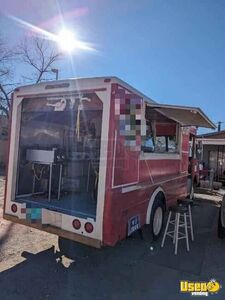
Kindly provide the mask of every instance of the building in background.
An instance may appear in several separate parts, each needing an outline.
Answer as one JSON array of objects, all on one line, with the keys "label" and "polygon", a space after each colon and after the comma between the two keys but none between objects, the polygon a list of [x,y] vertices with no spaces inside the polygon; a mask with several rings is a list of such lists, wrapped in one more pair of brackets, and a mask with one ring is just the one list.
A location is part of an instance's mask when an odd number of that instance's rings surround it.
[{"label": "building in background", "polygon": [[204,168],[204,174],[206,175],[208,171],[213,169],[214,171],[214,179],[221,182],[225,184],[225,130],[221,130],[223,131],[219,131],[200,135],[196,138],[200,146],[201,144],[201,158]]}]

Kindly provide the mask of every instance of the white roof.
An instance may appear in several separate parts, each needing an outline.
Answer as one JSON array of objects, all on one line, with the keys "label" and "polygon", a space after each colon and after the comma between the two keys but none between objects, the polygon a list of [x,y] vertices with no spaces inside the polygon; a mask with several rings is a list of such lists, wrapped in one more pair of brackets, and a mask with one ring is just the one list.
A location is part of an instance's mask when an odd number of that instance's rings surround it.
[{"label": "white roof", "polygon": [[[90,88],[97,88],[106,87],[114,83],[119,84],[127,89],[143,98],[146,102],[155,103],[155,101],[148,97],[144,94],[116,76],[104,76],[100,77],[72,78],[67,79],[50,81],[44,81],[37,84],[32,84],[19,87],[15,89],[15,93],[27,95],[32,94],[37,94],[49,92],[49,93],[58,92],[67,92],[78,91],[85,87],[85,89]],[[105,80],[111,80],[108,82]]]},{"label": "white roof", "polygon": [[41,83],[24,86],[15,89],[15,93],[20,97],[25,97],[32,94],[34,98],[37,95],[42,95],[48,93],[57,93],[61,92],[66,93],[79,92],[79,90],[90,88],[97,88],[108,87],[113,83],[119,84],[124,87],[132,93],[136,94],[143,98],[147,105],[148,106],[156,109],[163,114],[169,118],[174,120],[179,123],[183,126],[193,126],[210,128],[214,128],[216,127],[203,112],[199,108],[174,105],[163,105],[159,104],[136,89],[122,80],[114,76],[107,76],[103,77],[81,78],[74,78],[62,80],[49,81],[41,82]]}]

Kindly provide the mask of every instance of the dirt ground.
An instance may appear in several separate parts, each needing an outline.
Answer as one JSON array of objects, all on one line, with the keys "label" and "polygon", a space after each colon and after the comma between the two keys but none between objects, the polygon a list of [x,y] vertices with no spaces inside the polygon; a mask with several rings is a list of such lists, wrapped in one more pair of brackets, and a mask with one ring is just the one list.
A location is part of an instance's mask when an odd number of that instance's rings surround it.
[{"label": "dirt ground", "polygon": [[57,245],[57,239],[55,235],[49,234],[35,229],[12,223],[2,218],[3,212],[4,183],[4,178],[2,175],[0,178],[0,272],[12,267],[25,260],[21,255],[24,250],[28,251],[34,254],[52,247],[52,245]]},{"label": "dirt ground", "polygon": [[4,180],[0,176],[0,300],[33,300],[51,299],[55,300],[106,299],[152,299],[156,300],[160,299],[175,300],[194,298],[189,294],[184,294],[179,291],[180,280],[186,280],[209,281],[212,277],[219,281],[223,288],[217,294],[211,296],[216,299],[225,299],[225,241],[217,239],[218,202],[222,199],[221,195],[203,195],[199,192],[196,196],[201,199],[193,208],[193,218],[195,241],[190,243],[190,252],[186,251],[185,241],[180,241],[178,255],[174,255],[173,243],[167,239],[164,247],[160,248],[160,240],[151,244],[144,241],[137,235],[121,242],[115,247],[93,251],[89,256],[81,258],[76,261],[72,261],[60,255],[53,246],[57,247],[57,237],[31,228],[9,222],[2,219],[2,212],[4,185]]}]

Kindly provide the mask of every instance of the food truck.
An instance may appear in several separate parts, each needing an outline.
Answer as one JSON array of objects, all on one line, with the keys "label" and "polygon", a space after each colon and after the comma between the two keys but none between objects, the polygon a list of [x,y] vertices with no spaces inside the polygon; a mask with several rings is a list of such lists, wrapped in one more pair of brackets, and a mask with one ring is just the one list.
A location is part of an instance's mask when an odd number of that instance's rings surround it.
[{"label": "food truck", "polygon": [[93,247],[112,246],[141,228],[155,239],[159,237],[162,229],[165,210],[179,198],[187,195],[187,185],[189,154],[189,141],[193,126],[214,128],[214,125],[199,108],[157,103],[123,81],[115,77],[101,77],[99,78],[83,78],[46,82],[17,88],[13,93],[12,100],[8,166],[4,207],[4,218],[8,220],[58,235],[62,239],[70,240]]}]

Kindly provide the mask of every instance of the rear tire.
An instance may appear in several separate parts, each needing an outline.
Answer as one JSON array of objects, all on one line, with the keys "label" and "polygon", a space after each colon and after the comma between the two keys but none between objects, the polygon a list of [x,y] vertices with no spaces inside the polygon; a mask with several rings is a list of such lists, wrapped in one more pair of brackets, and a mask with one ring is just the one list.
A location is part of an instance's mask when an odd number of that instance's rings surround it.
[{"label": "rear tire", "polygon": [[157,195],[153,204],[151,212],[150,220],[150,224],[146,224],[142,229],[143,236],[144,240],[149,241],[154,241],[158,240],[161,234],[163,228],[165,211],[165,205],[161,197]]}]

